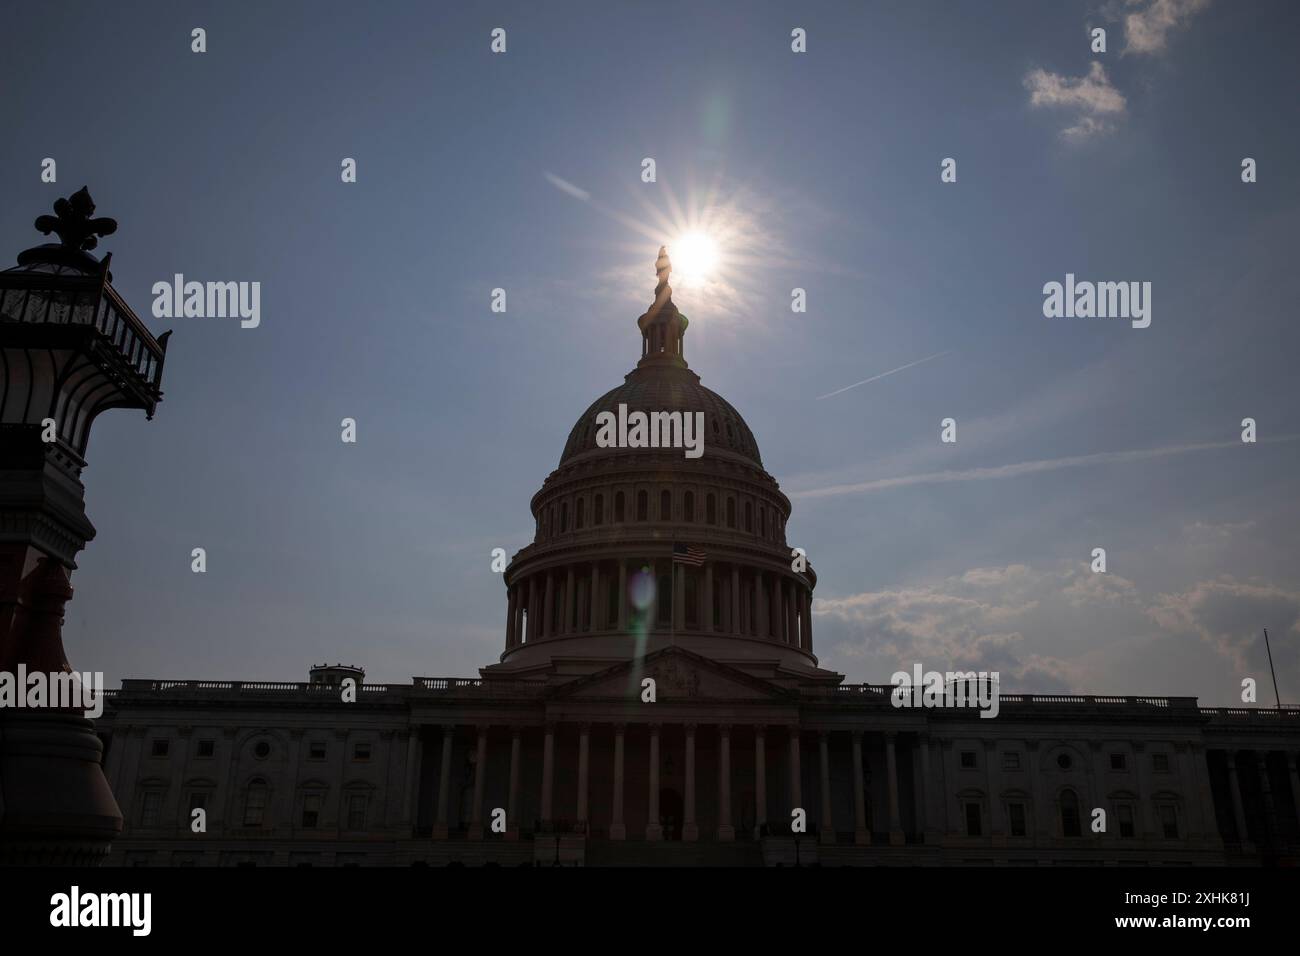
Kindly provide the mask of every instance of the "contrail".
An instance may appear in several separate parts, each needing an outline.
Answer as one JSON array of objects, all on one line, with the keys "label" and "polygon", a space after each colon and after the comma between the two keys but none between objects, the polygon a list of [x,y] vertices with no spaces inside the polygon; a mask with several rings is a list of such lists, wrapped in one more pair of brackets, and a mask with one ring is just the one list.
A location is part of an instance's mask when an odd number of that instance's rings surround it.
[{"label": "contrail", "polygon": [[[817,498],[878,491],[921,484],[930,484],[1008,478],[1043,472],[1101,464],[1120,463],[1241,446],[1241,441],[1180,444],[1149,449],[1138,449],[1022,462],[999,466],[923,473],[788,493],[791,498]],[[1299,440],[1300,435],[1288,435],[1259,441],[1261,445]]]},{"label": "contrail", "polygon": [[865,380],[844,387],[822,396],[818,396],[817,400],[825,399],[865,384],[872,382],[948,354],[953,350],[944,351],[879,374]]},{"label": "contrail", "polygon": [[582,201],[588,201],[590,198],[590,193],[549,172],[544,172],[544,177],[554,186],[558,189]]}]

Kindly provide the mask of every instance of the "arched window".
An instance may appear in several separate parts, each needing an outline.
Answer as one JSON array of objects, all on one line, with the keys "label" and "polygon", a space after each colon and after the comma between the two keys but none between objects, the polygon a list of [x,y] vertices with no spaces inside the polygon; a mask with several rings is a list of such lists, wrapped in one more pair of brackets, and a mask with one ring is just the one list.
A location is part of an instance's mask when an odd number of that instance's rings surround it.
[{"label": "arched window", "polygon": [[745,502],[745,531],[749,533],[753,533],[753,506],[751,502]]},{"label": "arched window", "polygon": [[620,523],[625,520],[624,493],[620,491],[616,493],[614,501],[614,521]]},{"label": "arched window", "polygon": [[243,826],[248,827],[263,827],[265,811],[268,804],[269,790],[265,781],[261,778],[255,778],[249,782],[245,794]]},{"label": "arched window", "polygon": [[706,496],[706,522],[711,525],[716,525],[717,521],[716,505],[715,496],[711,493]]},{"label": "arched window", "polygon": [[692,523],[695,519],[694,504],[694,496],[692,491],[686,491],[684,494],[683,504],[684,520]]},{"label": "arched window", "polygon": [[593,524],[598,526],[602,524],[604,519],[603,510],[603,494],[596,494],[594,498],[593,515]]},{"label": "arched window", "polygon": [[562,534],[568,530],[568,509],[567,502],[560,504],[560,523],[559,530]]},{"label": "arched window", "polygon": [[585,499],[579,498],[576,504],[575,515],[575,530],[580,530],[584,527],[585,513]]},{"label": "arched window", "polygon": [[660,502],[660,521],[670,521],[672,517],[671,512],[671,493],[667,490],[661,491]]},{"label": "arched window", "polygon": [[727,498],[727,527],[734,529],[736,526],[736,517],[735,498]]},{"label": "arched window", "polygon": [[1078,798],[1073,790],[1066,790],[1061,793],[1060,806],[1062,834],[1066,837],[1079,837],[1081,833]]},{"label": "arched window", "polygon": [[648,521],[648,494],[644,489],[637,492],[637,521]]}]

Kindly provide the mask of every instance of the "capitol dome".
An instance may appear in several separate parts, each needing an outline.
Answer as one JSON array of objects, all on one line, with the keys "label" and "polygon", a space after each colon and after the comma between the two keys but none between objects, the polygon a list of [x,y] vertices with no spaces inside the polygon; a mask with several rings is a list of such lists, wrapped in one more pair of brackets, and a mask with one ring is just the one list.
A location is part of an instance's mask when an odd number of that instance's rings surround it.
[{"label": "capitol dome", "polygon": [[[784,536],[791,503],[764,468],[753,432],[733,405],[703,385],[684,357],[688,320],[672,302],[667,251],[660,249],[654,303],[637,321],[641,342],[641,358],[622,384],[596,399],[574,423],[557,466],[531,500],[535,539],[515,555],[504,576],[508,594],[506,647],[499,664],[484,669],[484,676],[575,675],[672,645],[750,670],[822,675],[812,650],[811,599],[817,576],[801,557],[796,559]],[[653,442],[609,441],[615,415],[623,426],[638,413],[652,422]],[[686,423],[686,446],[669,440],[668,420]]]}]

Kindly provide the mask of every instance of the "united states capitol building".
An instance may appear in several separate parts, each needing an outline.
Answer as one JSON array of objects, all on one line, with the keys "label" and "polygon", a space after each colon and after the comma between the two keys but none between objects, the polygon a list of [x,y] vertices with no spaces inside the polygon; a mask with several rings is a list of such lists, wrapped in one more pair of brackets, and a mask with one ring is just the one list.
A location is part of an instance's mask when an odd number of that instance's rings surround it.
[{"label": "united states capitol building", "polygon": [[[1001,694],[995,720],[966,708],[895,708],[890,685],[845,684],[843,676],[820,667],[814,650],[812,566],[793,559],[784,534],[791,504],[764,466],[745,419],[689,369],[684,352],[688,320],[672,303],[667,257],[661,253],[654,304],[639,319],[641,358],[622,384],[594,401],[574,425],[557,466],[530,502],[537,532],[504,571],[505,639],[500,659],[471,678],[416,677],[404,684],[368,684],[360,667],[314,665],[305,683],[129,679],[110,698],[96,728],[106,747],[105,772],[126,822],[109,865],[410,865],[554,863],[592,865],[1254,865],[1300,863],[1300,710],[1199,707],[1195,698]],[[601,447],[596,418],[621,406],[645,412],[703,413],[705,453],[694,459],[671,447]]]}]

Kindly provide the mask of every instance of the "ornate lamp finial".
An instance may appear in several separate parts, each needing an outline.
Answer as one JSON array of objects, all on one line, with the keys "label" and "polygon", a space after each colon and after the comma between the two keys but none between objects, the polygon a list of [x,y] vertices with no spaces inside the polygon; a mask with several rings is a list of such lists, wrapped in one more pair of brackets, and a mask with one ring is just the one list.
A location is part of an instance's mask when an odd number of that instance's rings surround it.
[{"label": "ornate lamp finial", "polygon": [[55,201],[53,205],[56,216],[42,215],[35,220],[35,228],[46,236],[53,232],[58,235],[64,247],[79,251],[88,251],[97,247],[98,238],[110,235],[117,230],[117,221],[108,217],[92,218],[96,207],[87,188],[83,187],[67,199],[61,198]]}]

